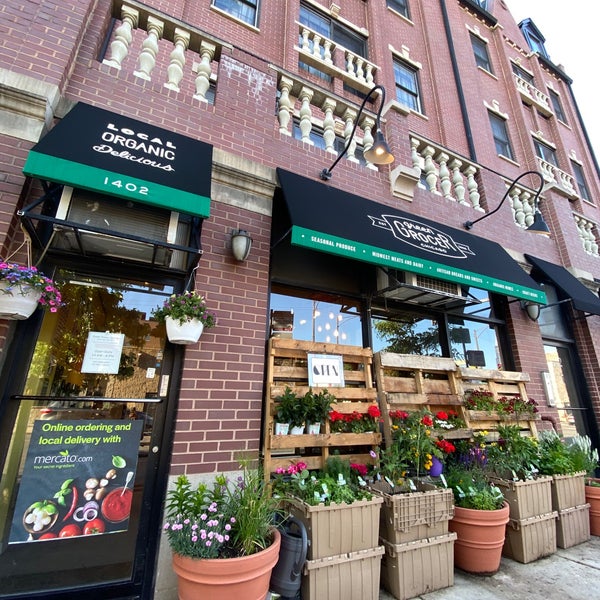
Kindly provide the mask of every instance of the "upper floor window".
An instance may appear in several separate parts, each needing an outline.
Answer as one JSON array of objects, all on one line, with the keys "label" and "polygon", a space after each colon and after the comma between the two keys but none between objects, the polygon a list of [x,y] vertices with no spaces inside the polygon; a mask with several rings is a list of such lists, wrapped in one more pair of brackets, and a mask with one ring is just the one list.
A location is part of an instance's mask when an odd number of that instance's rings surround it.
[{"label": "upper floor window", "polygon": [[537,28],[531,19],[526,19],[518,24],[531,50],[538,53],[542,56],[549,59],[548,55],[545,48],[545,38]]},{"label": "upper floor window", "polygon": [[536,139],[533,139],[536,153],[538,157],[551,164],[557,167],[559,167],[555,149],[544,143]]},{"label": "upper floor window", "polygon": [[580,197],[588,201],[591,201],[590,193],[589,192],[584,175],[583,169],[581,165],[575,161],[571,161],[572,168],[579,191]]},{"label": "upper floor window", "polygon": [[552,90],[549,90],[549,95],[555,114],[558,119],[564,123],[567,123],[566,117],[561,103],[559,94],[558,94]]},{"label": "upper floor window", "polygon": [[507,125],[505,120],[495,113],[489,112],[490,123],[493,134],[495,144],[496,152],[500,155],[513,159],[513,154],[508,133]]},{"label": "upper floor window", "polygon": [[[361,36],[357,34],[349,28],[342,25],[336,20],[331,18],[304,5],[300,5],[299,22],[304,25],[316,33],[332,41],[360,57],[367,58],[367,47],[366,40]],[[325,79],[329,79],[329,76],[315,68],[301,62],[300,67]],[[321,49],[321,54],[324,55],[324,47],[322,44]],[[311,39],[311,52],[313,43]]]},{"label": "upper floor window", "polygon": [[512,70],[514,74],[525,81],[531,85],[535,87],[534,82],[534,76],[530,73],[512,62]]},{"label": "upper floor window", "polygon": [[408,7],[408,0],[387,0],[387,7],[392,9],[406,17],[410,18]]},{"label": "upper floor window", "polygon": [[487,45],[483,40],[476,36],[471,34],[471,42],[477,66],[493,74],[493,72],[488,52]]},{"label": "upper floor window", "polygon": [[487,0],[474,0],[482,9],[487,10],[488,6],[488,4]]},{"label": "upper floor window", "polygon": [[401,61],[394,60],[394,69],[396,92],[396,98],[400,103],[417,112],[422,112],[417,73],[416,69]]},{"label": "upper floor window", "polygon": [[213,6],[220,9],[234,17],[252,26],[257,26],[258,22],[258,18],[259,0],[212,0]]}]

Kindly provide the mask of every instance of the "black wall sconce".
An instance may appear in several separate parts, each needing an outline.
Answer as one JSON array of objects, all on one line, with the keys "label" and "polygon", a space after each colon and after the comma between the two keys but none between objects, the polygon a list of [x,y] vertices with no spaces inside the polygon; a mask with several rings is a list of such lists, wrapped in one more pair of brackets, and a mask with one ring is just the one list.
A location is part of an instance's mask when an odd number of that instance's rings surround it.
[{"label": "black wall sconce", "polygon": [[543,235],[550,236],[550,231],[548,226],[545,222],[539,208],[539,197],[544,185],[544,179],[542,174],[537,171],[526,171],[517,177],[510,185],[498,206],[492,211],[473,221],[467,221],[462,225],[468,230],[472,229],[475,224],[497,212],[502,206],[513,188],[519,180],[528,175],[535,175],[539,177],[540,181],[534,200],[534,220],[532,224],[526,228],[526,231]]},{"label": "black wall sconce", "polygon": [[343,150],[336,159],[329,169],[326,168],[321,171],[320,176],[322,180],[329,180],[332,175],[332,171],[337,164],[347,152],[352,141],[358,125],[360,117],[365,107],[366,103],[376,91],[381,91],[381,99],[376,118],[376,128],[373,145],[363,153],[365,159],[370,163],[378,165],[392,163],[394,158],[381,130],[381,114],[385,101],[385,89],[380,85],[375,85],[368,93],[365,97],[362,103],[354,123],[353,129]]},{"label": "black wall sconce", "polygon": [[232,253],[235,259],[241,262],[247,259],[252,246],[252,239],[247,231],[240,229],[238,230],[233,230],[231,236],[231,241]]}]

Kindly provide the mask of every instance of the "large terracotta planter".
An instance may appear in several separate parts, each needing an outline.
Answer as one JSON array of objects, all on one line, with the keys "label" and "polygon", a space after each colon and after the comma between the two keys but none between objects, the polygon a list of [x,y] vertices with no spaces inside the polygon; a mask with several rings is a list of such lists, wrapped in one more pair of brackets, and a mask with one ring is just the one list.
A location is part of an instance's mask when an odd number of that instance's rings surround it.
[{"label": "large terracotta planter", "polygon": [[172,559],[173,568],[178,577],[178,600],[264,600],[267,595],[272,571],[278,560],[281,541],[281,533],[275,529],[273,542],[267,549],[252,555],[238,558],[222,559],[193,559],[174,554]]},{"label": "large terracotta planter", "polygon": [[457,533],[457,538],[454,544],[454,558],[455,566],[470,573],[487,574],[495,573],[499,569],[505,537],[505,531],[509,518],[509,505],[505,502],[503,507],[498,510],[480,510],[470,509],[454,506],[454,516],[449,523],[449,531]]},{"label": "large terracotta planter", "polygon": [[[596,536],[600,536],[600,487],[585,485],[585,495],[586,503],[590,504],[589,514],[590,524],[590,534]],[[593,479],[593,482],[600,483],[600,479]]]}]

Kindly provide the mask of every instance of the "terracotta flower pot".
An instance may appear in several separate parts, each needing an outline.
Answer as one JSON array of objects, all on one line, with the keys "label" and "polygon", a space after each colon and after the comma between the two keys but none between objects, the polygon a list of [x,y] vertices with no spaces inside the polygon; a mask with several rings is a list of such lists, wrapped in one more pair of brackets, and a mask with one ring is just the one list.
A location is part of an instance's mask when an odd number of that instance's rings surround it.
[{"label": "terracotta flower pot", "polygon": [[454,544],[454,552],[455,566],[470,573],[487,574],[495,573],[499,569],[505,537],[505,531],[509,518],[509,504],[505,502],[503,508],[496,510],[479,510],[455,507],[454,517],[449,521],[449,531],[457,533],[457,538]]},{"label": "terracotta flower pot", "polygon": [[178,594],[179,600],[195,600],[200,598],[204,600],[264,600],[268,592],[271,573],[278,560],[281,541],[281,535],[278,530],[274,530],[273,543],[266,549],[253,555],[236,558],[224,559],[194,559],[174,554],[172,560],[173,568],[178,577]]},{"label": "terracotta flower pot", "polygon": [[[596,536],[600,536],[600,487],[585,485],[585,502],[590,504],[589,518],[590,520],[590,534]],[[593,479],[594,482],[600,483],[600,479]]]}]

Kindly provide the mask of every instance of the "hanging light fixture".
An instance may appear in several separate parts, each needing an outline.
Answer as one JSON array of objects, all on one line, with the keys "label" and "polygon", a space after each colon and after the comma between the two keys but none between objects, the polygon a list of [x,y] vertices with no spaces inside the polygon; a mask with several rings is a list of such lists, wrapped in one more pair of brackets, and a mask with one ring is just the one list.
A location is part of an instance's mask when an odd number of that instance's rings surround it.
[{"label": "hanging light fixture", "polygon": [[528,175],[534,175],[539,176],[540,182],[533,201],[534,205],[534,219],[532,224],[526,228],[526,231],[543,235],[550,236],[550,230],[548,226],[545,222],[539,208],[539,197],[542,191],[544,184],[544,179],[542,174],[537,171],[526,171],[519,176],[510,184],[498,206],[492,211],[473,221],[467,221],[462,225],[468,230],[472,229],[475,224],[492,215],[498,211],[504,203],[513,188],[520,179]]},{"label": "hanging light fixture", "polygon": [[381,128],[381,114],[385,101],[385,89],[380,85],[376,85],[367,94],[362,103],[354,123],[353,128],[344,148],[329,169],[323,169],[320,174],[321,179],[328,180],[331,178],[333,169],[341,159],[347,152],[351,144],[366,103],[376,91],[381,91],[381,99],[376,118],[376,130],[373,145],[363,153],[365,159],[370,163],[378,165],[392,163],[395,159],[386,141]]},{"label": "hanging light fixture", "polygon": [[252,246],[252,238],[246,230],[238,229],[240,230],[233,230],[231,240],[232,253],[235,259],[241,262],[247,259]]}]

